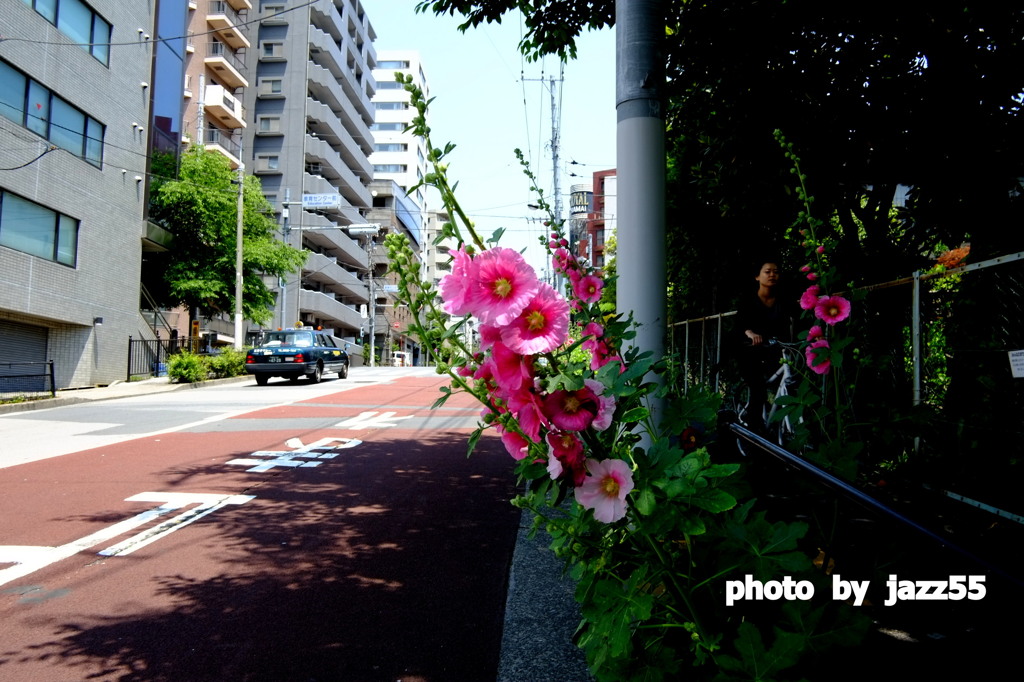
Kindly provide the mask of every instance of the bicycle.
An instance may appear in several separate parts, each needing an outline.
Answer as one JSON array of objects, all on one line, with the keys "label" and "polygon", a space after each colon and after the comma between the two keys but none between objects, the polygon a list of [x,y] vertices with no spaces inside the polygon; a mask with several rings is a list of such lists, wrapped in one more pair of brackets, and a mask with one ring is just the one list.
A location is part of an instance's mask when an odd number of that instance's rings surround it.
[{"label": "bicycle", "polygon": [[[750,414],[750,386],[746,383],[742,383],[727,397],[727,402],[731,401],[737,422],[768,440],[785,448],[791,443],[796,435],[797,425],[802,422],[802,417],[795,418],[787,413],[783,413],[784,406],[780,398],[789,396],[797,382],[797,374],[793,368],[802,358],[798,344],[783,342],[774,338],[767,340],[766,345],[780,347],[782,354],[782,361],[778,369],[766,381],[762,390],[774,390],[772,397],[763,404],[760,424],[753,421]],[[743,439],[737,439],[737,447],[742,455],[749,456]]]}]

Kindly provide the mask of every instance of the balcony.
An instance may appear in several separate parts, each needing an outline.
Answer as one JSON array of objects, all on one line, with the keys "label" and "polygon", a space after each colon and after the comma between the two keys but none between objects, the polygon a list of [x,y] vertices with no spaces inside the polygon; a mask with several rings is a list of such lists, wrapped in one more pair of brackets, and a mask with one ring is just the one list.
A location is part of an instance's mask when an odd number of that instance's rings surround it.
[{"label": "balcony", "polygon": [[204,142],[206,150],[222,154],[230,163],[233,170],[238,168],[241,164],[241,149],[239,144],[233,140],[230,133],[211,126],[206,128],[204,135]]},{"label": "balcony", "polygon": [[241,11],[252,10],[252,5],[250,0],[227,0],[229,5],[236,10]]},{"label": "balcony", "polygon": [[[337,336],[344,336],[360,329],[363,320],[359,313],[354,309],[340,302],[330,295],[316,291],[302,290],[300,296],[300,309],[326,321],[325,327],[333,326]],[[336,322],[332,326],[331,321]]]},{"label": "balcony", "polygon": [[207,24],[217,33],[218,37],[234,49],[248,48],[250,44],[238,13],[229,3],[223,0],[211,0],[208,5]]},{"label": "balcony", "polygon": [[219,80],[230,88],[249,87],[249,83],[243,74],[247,72],[244,63],[234,51],[224,43],[212,39],[208,44],[204,62],[207,68],[217,75]]},{"label": "balcony", "polygon": [[363,301],[368,300],[368,286],[351,273],[338,265],[335,259],[319,253],[311,253],[303,267],[303,273],[304,279],[317,282],[345,296]]},{"label": "balcony", "polygon": [[207,85],[205,94],[204,103],[206,115],[214,119],[225,128],[234,129],[246,127],[245,114],[241,101],[222,86],[218,85]]}]

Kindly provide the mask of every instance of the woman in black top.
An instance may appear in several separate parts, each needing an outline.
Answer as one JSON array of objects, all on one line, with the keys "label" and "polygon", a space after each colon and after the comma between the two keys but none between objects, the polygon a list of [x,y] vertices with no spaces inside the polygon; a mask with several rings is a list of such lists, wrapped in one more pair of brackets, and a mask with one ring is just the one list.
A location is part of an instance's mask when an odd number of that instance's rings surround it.
[{"label": "woman in black top", "polygon": [[762,430],[764,425],[762,415],[766,400],[765,382],[778,367],[781,353],[777,347],[769,346],[768,341],[774,338],[785,342],[793,337],[794,303],[783,298],[780,284],[781,280],[780,268],[775,261],[762,262],[755,278],[757,289],[741,298],[737,308],[736,327],[739,344],[736,355],[742,379],[751,387],[750,400],[747,406],[747,421],[753,430]]}]

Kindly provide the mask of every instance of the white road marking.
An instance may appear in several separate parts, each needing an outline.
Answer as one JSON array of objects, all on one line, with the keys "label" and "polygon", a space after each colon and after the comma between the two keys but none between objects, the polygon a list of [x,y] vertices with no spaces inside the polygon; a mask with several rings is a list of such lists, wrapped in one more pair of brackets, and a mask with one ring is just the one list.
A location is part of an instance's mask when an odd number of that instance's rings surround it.
[{"label": "white road marking", "polygon": [[336,424],[333,428],[355,430],[359,430],[373,428],[390,428],[398,425],[393,423],[387,423],[399,420],[410,419],[412,415],[398,417],[394,416],[397,412],[387,412],[379,413],[375,411],[361,412],[358,416]]},{"label": "white road marking", "polygon": [[330,459],[336,457],[339,450],[347,449],[358,446],[362,441],[354,439],[326,437],[304,446],[299,438],[293,438],[286,441],[286,446],[298,448],[292,451],[258,451],[251,453],[251,457],[263,457],[268,459],[237,458],[226,462],[230,465],[249,466],[248,472],[265,472],[277,467],[319,467],[320,461],[303,461],[317,459]]},{"label": "white road marking", "polygon": [[157,540],[228,504],[243,504],[255,498],[254,496],[236,495],[145,492],[125,499],[127,501],[150,502],[164,502],[160,506],[146,511],[77,540],[57,547],[37,546],[0,546],[0,564],[8,563],[15,564],[0,571],[0,585],[13,581],[121,535],[164,515],[192,504],[198,504],[196,508],[181,514],[99,553],[104,556],[125,555]]}]

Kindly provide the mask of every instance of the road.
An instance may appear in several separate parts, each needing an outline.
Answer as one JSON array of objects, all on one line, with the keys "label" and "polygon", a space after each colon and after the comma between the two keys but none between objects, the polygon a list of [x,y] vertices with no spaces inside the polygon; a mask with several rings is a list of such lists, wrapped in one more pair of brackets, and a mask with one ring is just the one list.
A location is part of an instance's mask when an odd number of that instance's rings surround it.
[{"label": "road", "polygon": [[321,384],[274,382],[263,388],[249,382],[0,416],[0,680],[480,680],[495,679],[507,574],[520,516],[507,502],[514,493],[513,463],[495,438],[484,438],[474,458],[465,458],[465,442],[479,409],[469,400],[455,398],[437,411],[428,410],[442,381],[427,369],[355,368],[348,380],[331,379]]}]

